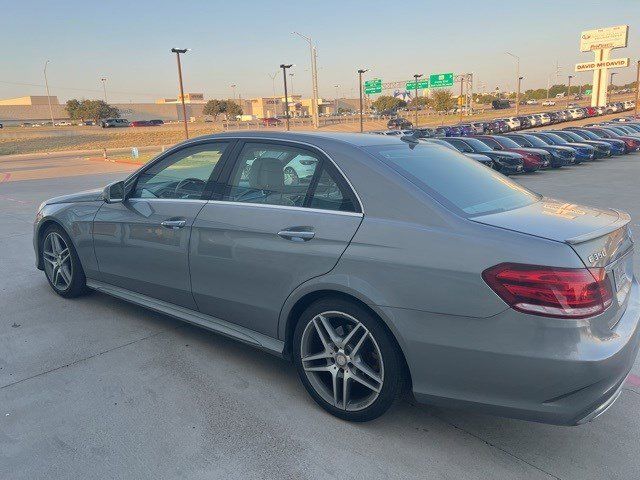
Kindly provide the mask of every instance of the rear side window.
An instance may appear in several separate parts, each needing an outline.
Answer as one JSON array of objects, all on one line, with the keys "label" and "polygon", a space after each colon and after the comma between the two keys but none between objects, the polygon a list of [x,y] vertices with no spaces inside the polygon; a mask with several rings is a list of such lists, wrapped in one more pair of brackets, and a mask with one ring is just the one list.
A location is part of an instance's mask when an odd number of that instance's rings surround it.
[{"label": "rear side window", "polygon": [[451,210],[463,216],[474,216],[510,210],[531,204],[539,200],[539,196],[491,169],[463,155],[435,145],[420,144],[411,149],[409,145],[391,145],[366,147],[365,150],[416,185]]}]

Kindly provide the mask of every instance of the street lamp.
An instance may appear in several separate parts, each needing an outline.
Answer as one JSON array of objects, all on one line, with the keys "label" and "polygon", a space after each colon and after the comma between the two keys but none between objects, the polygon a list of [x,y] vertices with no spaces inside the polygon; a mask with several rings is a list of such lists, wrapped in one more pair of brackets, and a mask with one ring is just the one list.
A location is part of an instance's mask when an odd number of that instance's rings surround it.
[{"label": "street lamp", "polygon": [[106,85],[107,78],[105,77],[101,77],[100,79],[102,83],[103,87],[104,97],[104,102],[108,104],[107,100]]},{"label": "street lamp", "polygon": [[359,108],[360,114],[359,112],[360,120],[360,131],[362,134],[363,130],[363,103],[362,80],[362,75],[368,71],[370,70],[366,69],[358,69],[357,72],[359,76]]},{"label": "street lamp", "polygon": [[515,110],[516,117],[519,113],[520,95],[520,79],[521,81],[520,72],[520,57],[509,52],[504,52],[508,55],[516,59],[516,77],[518,81],[517,83],[516,102],[516,112]]},{"label": "street lamp", "polygon": [[281,64],[280,67],[283,73],[284,88],[285,106],[285,110],[286,130],[288,131],[290,130],[289,115],[288,97],[287,84],[287,75],[286,70],[292,67],[294,64]]},{"label": "street lamp", "polygon": [[571,79],[575,76],[571,75],[568,75],[568,81],[567,98],[567,103],[571,102],[570,101],[571,83]]},{"label": "street lamp", "polygon": [[233,103],[236,103],[236,93],[235,95],[237,85],[235,84],[231,84],[230,86],[232,89],[232,95]]},{"label": "street lamp", "polygon": [[415,74],[413,75],[414,79],[415,93],[414,97],[415,107],[415,126],[417,129],[418,125],[418,78],[422,77],[424,75],[422,74]]},{"label": "street lamp", "polygon": [[637,65],[637,69],[636,90],[636,96],[635,109],[634,114],[637,119],[638,117],[638,111],[640,100],[640,60],[638,60]]},{"label": "street lamp", "polygon": [[611,72],[610,75],[610,80],[609,84],[610,94],[612,97],[613,93],[613,79],[614,75],[617,75],[617,72]]},{"label": "street lamp", "polygon": [[179,83],[181,101],[182,105],[183,117],[185,132],[186,139],[189,139],[188,127],[184,94],[182,74],[181,65],[180,54],[185,54],[190,49],[184,49],[172,48],[171,52],[176,54],[178,71]]},{"label": "street lamp", "polygon": [[336,90],[335,103],[334,112],[334,116],[337,116],[338,114],[338,104],[339,92],[338,90],[340,86],[341,85],[337,84],[333,86]]},{"label": "street lamp", "polygon": [[273,116],[277,118],[277,110],[276,105],[277,107],[276,98],[275,79],[278,74],[278,71],[273,72],[275,73],[270,73],[268,74],[272,81],[273,97]]},{"label": "street lamp", "polygon": [[44,67],[44,74],[46,90],[51,121],[52,126],[54,126],[54,120],[50,95],[49,90],[47,75],[47,66],[49,62],[50,64],[50,60],[46,60]]},{"label": "street lamp", "polygon": [[297,35],[308,42],[310,50],[312,81],[312,111],[313,123],[315,128],[319,128],[318,107],[318,90],[317,67],[316,60],[317,52],[313,42],[312,38],[293,30],[292,35]]}]

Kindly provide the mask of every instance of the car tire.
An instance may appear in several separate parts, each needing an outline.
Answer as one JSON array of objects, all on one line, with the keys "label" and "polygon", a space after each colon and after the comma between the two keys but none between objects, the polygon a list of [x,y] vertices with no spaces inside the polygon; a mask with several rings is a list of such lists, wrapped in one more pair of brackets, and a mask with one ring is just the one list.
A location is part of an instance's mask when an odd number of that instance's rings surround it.
[{"label": "car tire", "polygon": [[52,225],[47,228],[43,234],[40,246],[40,255],[46,278],[54,292],[65,298],[74,298],[85,294],[90,291],[86,284],[86,277],[79,258],[71,240],[63,228],[58,225]]},{"label": "car tire", "polygon": [[[305,310],[300,317],[293,336],[293,360],[302,383],[309,394],[318,405],[336,417],[353,422],[364,422],[372,420],[383,414],[401,397],[406,385],[406,366],[399,347],[391,334],[378,317],[357,303],[338,298],[328,297],[316,301]],[[327,322],[332,331],[327,330]]]}]

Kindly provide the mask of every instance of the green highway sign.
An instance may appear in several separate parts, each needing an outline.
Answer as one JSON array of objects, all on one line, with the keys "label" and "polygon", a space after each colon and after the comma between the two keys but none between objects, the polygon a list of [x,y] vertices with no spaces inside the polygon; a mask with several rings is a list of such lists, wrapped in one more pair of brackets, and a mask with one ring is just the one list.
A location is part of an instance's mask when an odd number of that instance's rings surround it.
[{"label": "green highway sign", "polygon": [[584,91],[585,95],[591,95],[592,91],[591,89],[588,89]]},{"label": "green highway sign", "polygon": [[374,80],[369,80],[364,82],[365,94],[368,94],[366,95],[381,93],[382,91],[382,80],[380,79],[372,79]]},{"label": "green highway sign", "polygon": [[[418,80],[417,84],[417,88],[420,89],[428,89],[429,87],[429,80],[425,79],[426,80]],[[416,82],[414,81],[409,81],[407,82],[406,83],[406,90],[415,90],[416,88]]]},{"label": "green highway sign", "polygon": [[454,73],[445,73],[443,74],[431,74],[429,80],[430,88],[440,88],[449,87],[453,86],[454,82]]}]

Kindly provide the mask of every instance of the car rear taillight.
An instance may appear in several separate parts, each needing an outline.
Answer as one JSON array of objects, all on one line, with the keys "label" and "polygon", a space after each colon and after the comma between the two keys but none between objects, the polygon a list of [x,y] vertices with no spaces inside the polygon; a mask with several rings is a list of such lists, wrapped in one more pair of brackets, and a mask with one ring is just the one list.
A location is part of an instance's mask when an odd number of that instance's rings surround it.
[{"label": "car rear taillight", "polygon": [[567,268],[508,263],[503,263],[485,270],[482,274],[483,279],[508,305],[516,310],[531,314],[551,317],[575,319],[594,316],[603,312],[612,302],[613,295],[610,281],[603,268]]}]

